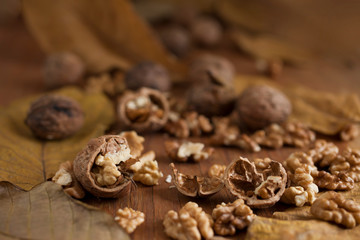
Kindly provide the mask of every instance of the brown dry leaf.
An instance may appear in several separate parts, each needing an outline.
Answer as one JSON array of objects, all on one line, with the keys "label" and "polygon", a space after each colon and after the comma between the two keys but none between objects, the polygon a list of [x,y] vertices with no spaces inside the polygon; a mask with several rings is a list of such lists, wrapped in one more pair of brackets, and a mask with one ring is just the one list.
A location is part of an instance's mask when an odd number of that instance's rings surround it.
[{"label": "brown dry leaf", "polygon": [[60,186],[51,182],[46,182],[39,185],[30,191],[26,192],[15,187],[9,183],[0,182],[0,216],[0,238],[4,239],[5,237],[19,239],[95,239],[131,239],[118,225],[109,214],[75,200],[65,194]]},{"label": "brown dry leaf", "polygon": [[31,97],[18,100],[0,110],[0,181],[8,181],[26,190],[29,190],[36,185],[52,177],[58,169],[60,163],[74,159],[78,151],[82,149],[91,138],[102,135],[107,128],[114,120],[114,115],[112,103],[102,94],[87,94],[76,88],[70,87],[53,92],[55,93],[70,97],[78,101],[84,110],[85,116],[84,126],[73,137],[58,141],[43,141],[39,140],[33,136],[30,130],[24,123],[29,106],[38,97]]},{"label": "brown dry leaf", "polygon": [[292,103],[293,109],[290,119],[301,121],[309,126],[313,129],[324,134],[331,135],[338,134],[346,125],[357,122],[360,122],[360,100],[358,96],[354,94],[339,94],[327,92],[321,92],[297,85],[289,86],[280,85],[273,81],[269,81],[268,78],[262,76],[238,75],[235,81],[235,88],[238,93],[240,93],[247,87],[251,85],[265,84],[279,89],[285,93],[288,96]]},{"label": "brown dry leaf", "polygon": [[31,0],[27,1],[23,1],[24,14],[28,27],[40,44],[43,49],[48,53],[63,51],[72,51],[79,55],[86,63],[90,72],[100,72],[116,66],[126,71],[132,64],[142,60],[151,60],[159,62],[163,64],[171,70],[177,72],[181,71],[183,66],[179,64],[176,60],[169,55],[145,22],[138,17],[129,0],[94,0],[90,3],[86,0],[55,0],[51,1],[45,0]]},{"label": "brown dry leaf", "polygon": [[235,30],[231,34],[233,40],[238,47],[252,56],[256,59],[275,60],[280,59],[288,62],[295,63],[301,63],[314,58],[314,57],[309,51],[285,41],[270,35],[263,35],[251,36],[242,31]]}]

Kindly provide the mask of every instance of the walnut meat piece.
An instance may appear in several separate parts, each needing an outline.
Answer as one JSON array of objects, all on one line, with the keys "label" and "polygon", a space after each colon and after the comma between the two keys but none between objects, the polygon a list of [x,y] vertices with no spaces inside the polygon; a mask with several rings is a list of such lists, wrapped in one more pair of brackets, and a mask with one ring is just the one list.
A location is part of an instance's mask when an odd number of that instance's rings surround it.
[{"label": "walnut meat piece", "polygon": [[349,141],[353,140],[359,136],[360,132],[359,125],[353,124],[349,124],[343,128],[339,134],[342,141]]},{"label": "walnut meat piece", "polygon": [[126,207],[127,208],[122,209],[118,209],[116,213],[115,220],[126,232],[130,234],[131,233],[135,231],[135,229],[145,221],[145,215],[144,213],[139,211],[135,211],[134,209]]},{"label": "walnut meat piece", "polygon": [[227,165],[214,164],[209,168],[208,172],[208,176],[210,177],[214,177],[223,178],[225,172],[226,166]]},{"label": "walnut meat piece", "polygon": [[314,174],[313,175],[314,179],[314,183],[320,188],[331,190],[350,190],[354,188],[354,180],[345,174],[341,173],[337,175],[332,175],[331,173],[324,171],[319,171]]},{"label": "walnut meat piece", "polygon": [[171,159],[181,162],[183,162],[192,161],[197,162],[208,159],[212,154],[214,150],[213,148],[205,148],[204,144],[202,143],[196,143],[185,141],[186,142],[181,142],[174,140],[170,141],[166,141],[165,144],[165,149]]},{"label": "walnut meat piece", "polygon": [[78,153],[74,161],[74,173],[76,178],[87,191],[93,195],[99,197],[119,197],[127,191],[130,183],[131,183],[128,171],[130,166],[136,162],[136,160],[132,158],[131,150],[125,138],[117,135],[106,135],[91,140],[83,150]]},{"label": "walnut meat piece", "polygon": [[238,199],[232,203],[227,204],[223,203],[218,205],[213,209],[212,216],[214,220],[214,229],[217,234],[222,235],[233,235],[236,233],[236,229],[240,230],[248,226],[253,220],[255,216],[250,208],[245,204],[243,199]]},{"label": "walnut meat piece", "polygon": [[59,168],[55,175],[52,179],[52,181],[62,186],[64,190],[64,192],[75,198],[80,199],[84,198],[85,194],[83,187],[81,185],[76,178],[74,174],[73,167],[73,163],[69,161],[62,163]]},{"label": "walnut meat piece", "polygon": [[311,213],[316,217],[323,220],[328,221],[334,222],[343,226],[347,228],[353,228],[360,223],[360,205],[352,200],[348,200],[344,198],[341,194],[334,192],[326,192],[317,199],[314,203],[311,208]]},{"label": "walnut meat piece", "polygon": [[166,91],[170,90],[171,86],[171,81],[168,73],[166,69],[162,65],[152,62],[148,61],[144,61],[137,64],[131,69],[127,72],[124,79],[126,87],[131,90],[137,90],[143,87],[148,88],[154,89],[162,91]]},{"label": "walnut meat piece", "polygon": [[56,95],[45,95],[34,101],[31,105],[25,122],[30,128],[34,135],[42,139],[51,140],[62,139],[70,136],[74,134],[82,127],[84,120],[84,114],[80,105],[74,100],[68,97]]},{"label": "walnut meat piece", "polygon": [[206,214],[196,203],[192,202],[188,202],[178,213],[172,210],[171,210],[165,215],[163,223],[165,229],[165,233],[169,236],[174,239],[185,240],[200,240],[202,235],[206,239],[212,238],[214,234],[212,227],[213,223],[211,217]]},{"label": "walnut meat piece", "polygon": [[268,86],[262,85],[264,86],[253,86],[245,89],[238,99],[236,105],[235,110],[238,116],[241,123],[246,125],[249,128],[253,130],[260,129],[264,128],[273,123],[281,123],[286,121],[291,112],[292,107],[290,102],[286,96],[281,92],[275,89]]},{"label": "walnut meat piece", "polygon": [[120,137],[124,137],[126,139],[130,149],[132,157],[135,158],[140,157],[144,149],[143,142],[145,141],[144,137],[140,136],[134,131],[124,131],[119,134]]},{"label": "walnut meat piece", "polygon": [[159,179],[164,176],[163,175],[161,171],[159,170],[158,163],[155,159],[155,152],[153,151],[149,151],[142,155],[139,159],[139,161],[134,164],[130,166],[130,170],[134,171],[133,180],[140,182],[143,184],[151,186],[152,185],[158,185],[159,181]]},{"label": "walnut meat piece", "polygon": [[359,182],[360,180],[360,150],[350,149],[352,148],[347,148],[330,163],[329,170],[332,174],[336,174],[343,173],[345,174],[354,180],[354,182]]},{"label": "walnut meat piece", "polygon": [[307,193],[304,188],[300,186],[292,186],[290,187],[285,189],[284,193],[281,197],[280,201],[287,204],[292,204],[297,206],[298,207],[304,206],[306,203],[310,203],[311,199],[309,197],[308,191]]},{"label": "walnut meat piece", "polygon": [[207,177],[188,175],[178,172],[173,163],[171,163],[170,166],[173,172],[172,176],[172,180],[178,191],[187,196],[194,197],[206,197],[214,194],[218,192],[223,188],[224,184],[222,179],[215,177]]},{"label": "walnut meat piece", "polygon": [[257,169],[254,163],[250,162],[248,159],[240,157],[239,159],[232,162],[227,168],[225,172],[225,185],[230,192],[237,197],[245,200],[250,207],[263,208],[274,205],[279,200],[285,189],[287,181],[287,175],[285,170],[279,162],[273,161],[270,163],[268,168],[264,169]]},{"label": "walnut meat piece", "polygon": [[131,128],[139,132],[150,131],[156,131],[162,128],[166,124],[168,117],[169,107],[168,102],[164,95],[160,92],[156,90],[147,88],[142,88],[136,92],[127,92],[119,99],[118,104],[117,111],[119,120],[122,125],[128,128]]}]

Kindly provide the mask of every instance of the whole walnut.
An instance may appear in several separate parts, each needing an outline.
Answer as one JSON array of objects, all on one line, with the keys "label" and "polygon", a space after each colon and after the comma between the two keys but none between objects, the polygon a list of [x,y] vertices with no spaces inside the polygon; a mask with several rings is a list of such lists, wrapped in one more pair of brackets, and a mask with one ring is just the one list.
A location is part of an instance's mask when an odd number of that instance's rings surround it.
[{"label": "whole walnut", "polygon": [[201,45],[209,47],[211,47],[218,44],[220,41],[222,37],[223,33],[222,27],[219,22],[215,19],[210,17],[204,16],[195,19],[192,23],[190,27],[190,32],[191,30],[192,37],[195,41]]},{"label": "whole walnut", "polygon": [[188,51],[190,47],[191,43],[189,33],[184,29],[180,27],[175,26],[172,26],[165,28],[160,31],[160,37],[163,43],[167,49],[177,56],[181,57],[185,55]]},{"label": "whole walnut", "polygon": [[235,73],[235,69],[232,63],[227,59],[220,56],[205,54],[195,59],[191,64],[189,68],[188,76],[188,80],[193,83],[200,84],[207,83],[215,81],[214,80],[222,85],[227,86],[232,86]]},{"label": "whole walnut", "polygon": [[226,87],[214,84],[206,84],[202,85],[197,85],[189,89],[186,96],[187,97],[188,105],[190,109],[195,111],[208,117],[215,116],[223,116],[231,113],[234,108],[236,97],[235,91],[231,88]]},{"label": "whole walnut", "polygon": [[54,54],[47,57],[45,62],[43,71],[45,83],[46,87],[50,89],[61,87],[67,85],[75,84],[79,82],[84,75],[85,71],[85,67],[83,61],[76,55],[72,53],[68,52],[64,52],[62,53]]},{"label": "whole walnut", "polygon": [[33,133],[33,134],[42,139],[53,140],[58,139],[62,139],[70,136],[74,134],[82,127],[84,120],[84,114],[80,105],[74,100],[68,97],[56,95],[46,95],[41,97],[31,104],[25,123],[27,124]]},{"label": "whole walnut", "polygon": [[238,99],[236,103],[235,110],[237,113],[241,124],[245,124],[248,128],[254,130],[261,129],[273,123],[282,123],[287,119],[291,112],[292,106],[288,98],[281,92],[271,87],[261,85],[263,86],[253,86],[245,89]]},{"label": "whole walnut", "polygon": [[126,73],[125,78],[125,84],[128,89],[132,90],[136,90],[140,88],[145,87],[155,89],[162,91],[166,91],[170,90],[171,86],[171,81],[168,72],[162,65],[149,61],[143,61],[136,65]]}]

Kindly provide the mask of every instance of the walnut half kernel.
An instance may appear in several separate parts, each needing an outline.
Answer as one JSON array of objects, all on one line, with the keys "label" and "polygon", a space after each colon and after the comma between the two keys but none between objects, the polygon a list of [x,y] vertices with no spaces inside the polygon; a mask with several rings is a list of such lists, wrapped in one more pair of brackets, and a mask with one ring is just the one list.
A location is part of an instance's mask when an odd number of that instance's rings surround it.
[{"label": "walnut half kernel", "polygon": [[201,236],[207,239],[213,238],[214,234],[212,227],[213,223],[211,216],[205,213],[202,208],[193,202],[188,202],[178,213],[172,210],[168,211],[164,218],[163,223],[165,229],[165,233],[169,236],[174,239],[183,240],[201,240]]},{"label": "walnut half kernel", "polygon": [[188,175],[178,172],[173,163],[171,163],[170,166],[173,172],[173,182],[176,187],[178,191],[187,196],[194,197],[206,197],[214,194],[218,192],[223,188],[224,184],[222,179],[217,177],[207,177]]},{"label": "walnut half kernel", "polygon": [[165,142],[165,149],[167,152],[169,157],[174,160],[181,162],[183,162],[192,161],[197,162],[208,159],[210,157],[214,150],[213,148],[205,148],[205,147],[203,143],[195,143],[187,141],[181,142],[173,140],[174,141],[169,141]]},{"label": "walnut half kernel", "polygon": [[135,229],[145,221],[145,215],[144,213],[139,211],[135,211],[134,209],[126,207],[127,208],[122,209],[118,209],[116,213],[115,220],[126,232],[130,234],[131,233],[135,231]]},{"label": "walnut half kernel", "polygon": [[164,176],[163,175],[161,171],[159,170],[158,163],[155,159],[155,152],[153,151],[149,151],[144,154],[140,157],[138,162],[137,162],[131,166],[130,165],[130,170],[134,171],[133,180],[140,182],[145,185],[158,185],[159,183],[159,179]]},{"label": "walnut half kernel", "polygon": [[[239,198],[244,199],[247,204],[251,207],[258,208],[263,208],[272,206],[278,201],[284,192],[287,181],[287,175],[285,170],[280,163],[272,160],[266,164],[259,164],[258,159],[256,165],[245,158],[240,157],[239,159],[232,162],[227,168],[224,175],[225,185],[231,193]],[[262,168],[257,168],[256,166],[262,166]]]}]

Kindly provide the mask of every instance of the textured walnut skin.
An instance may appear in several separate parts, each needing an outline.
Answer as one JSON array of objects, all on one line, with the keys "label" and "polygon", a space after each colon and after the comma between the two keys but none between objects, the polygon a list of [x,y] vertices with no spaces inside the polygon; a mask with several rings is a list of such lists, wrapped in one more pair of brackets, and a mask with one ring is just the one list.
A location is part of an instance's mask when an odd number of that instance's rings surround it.
[{"label": "textured walnut skin", "polygon": [[162,65],[152,62],[148,61],[144,61],[139,63],[127,72],[124,80],[127,88],[131,90],[136,90],[145,87],[155,89],[162,91],[166,91],[170,90],[171,86],[171,81],[167,71]]},{"label": "textured walnut skin", "polygon": [[[166,123],[168,119],[169,109],[169,104],[165,96],[160,92],[156,90],[147,88],[142,88],[136,92],[128,92],[123,95],[118,101],[117,112],[118,118],[121,124],[128,128],[136,130],[137,132],[156,131],[162,128]],[[135,99],[140,96],[144,96],[149,97],[153,102],[154,100],[158,106],[163,110],[163,115],[160,119],[157,116],[151,115],[143,122],[132,122],[128,117],[126,112],[127,107],[126,106],[128,102]]]},{"label": "textured walnut skin", "polygon": [[261,129],[273,123],[281,123],[286,121],[291,112],[292,108],[291,103],[285,95],[279,91],[273,88],[266,86],[254,86],[252,87],[246,88],[237,101],[235,109],[241,122],[249,128],[253,130]]},{"label": "textured walnut skin", "polygon": [[90,140],[85,148],[77,154],[73,164],[74,173],[76,178],[87,191],[93,195],[98,197],[111,198],[117,198],[127,194],[128,190],[129,190],[131,181],[125,178],[124,178],[122,183],[111,188],[107,187],[101,187],[97,185],[94,179],[91,174],[91,170],[94,164],[96,158],[98,154],[106,152],[107,145],[107,141],[112,139],[119,143],[123,144],[127,142],[125,138],[114,135],[106,135]]},{"label": "textured walnut skin", "polygon": [[[234,161],[229,165],[225,171],[224,179],[226,188],[234,195],[237,197],[245,200],[247,205],[251,207],[258,208],[264,208],[269,207],[273,205],[280,200],[281,195],[284,193],[287,181],[287,174],[285,170],[279,162],[273,161],[269,164],[269,168],[265,169],[257,169],[254,163],[245,158],[240,157],[240,159]],[[266,180],[268,176],[281,176],[281,186],[274,196],[270,198],[266,199],[262,199],[257,197],[254,193],[256,187]],[[248,195],[251,191],[252,195]]]},{"label": "textured walnut skin", "polygon": [[84,120],[84,114],[82,110],[80,105],[74,100],[70,98],[64,96],[52,95],[46,95],[41,97],[31,104],[25,123],[29,126],[33,133],[33,134],[42,139],[52,140],[61,139],[68,137],[74,134],[82,127]]}]

